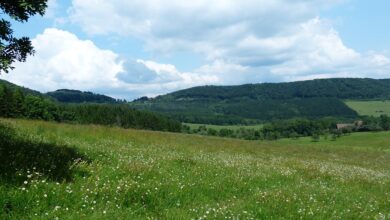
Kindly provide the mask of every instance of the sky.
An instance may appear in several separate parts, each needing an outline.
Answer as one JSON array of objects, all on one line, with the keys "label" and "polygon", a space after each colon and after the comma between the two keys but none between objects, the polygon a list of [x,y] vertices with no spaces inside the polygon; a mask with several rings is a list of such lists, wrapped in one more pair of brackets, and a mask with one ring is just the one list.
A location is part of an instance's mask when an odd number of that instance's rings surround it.
[{"label": "sky", "polygon": [[184,1],[180,0],[49,0],[45,16],[34,16],[26,23],[13,22],[16,36],[30,36],[36,52],[34,56],[29,57],[25,63],[16,63],[14,70],[7,74],[1,73],[1,78],[23,86],[43,92],[67,88],[106,94],[116,98],[131,100],[143,96],[153,97],[182,89],[204,85],[235,85],[251,83],[276,82],[284,82],[322,78],[347,77],[390,78],[390,16],[388,12],[390,1],[382,0],[202,0]]}]

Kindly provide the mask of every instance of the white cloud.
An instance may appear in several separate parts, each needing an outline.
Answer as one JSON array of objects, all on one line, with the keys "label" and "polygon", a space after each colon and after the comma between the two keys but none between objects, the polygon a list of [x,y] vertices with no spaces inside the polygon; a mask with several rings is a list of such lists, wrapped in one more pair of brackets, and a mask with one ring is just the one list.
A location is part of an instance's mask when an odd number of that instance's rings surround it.
[{"label": "white cloud", "polygon": [[[142,0],[127,1],[113,0],[109,1],[97,0],[73,0],[70,12],[70,17],[73,22],[79,24],[88,34],[116,34],[123,37],[131,36],[144,40],[146,49],[159,53],[167,54],[182,51],[188,51],[199,54],[205,58],[208,63],[193,72],[199,72],[204,75],[211,74],[218,75],[221,83],[235,83],[274,80],[282,81],[325,76],[340,76],[349,75],[369,77],[390,77],[384,73],[389,69],[389,58],[380,53],[372,52],[365,54],[361,54],[346,46],[337,32],[330,23],[317,17],[321,10],[343,2],[343,0],[298,0],[294,1],[282,0],[245,0],[241,1],[231,0],[218,0],[214,1],[200,0],[189,1],[175,0]],[[233,66],[239,67],[234,77],[229,71]],[[227,65],[224,70],[221,65]]]},{"label": "white cloud", "polygon": [[79,39],[77,36],[69,32],[53,28],[46,30],[31,41],[36,51],[35,56],[29,57],[26,63],[16,63],[15,69],[8,74],[2,75],[0,77],[20,85],[44,92],[65,88],[101,92],[120,98],[136,98],[142,95],[156,95],[167,92],[185,88],[197,85],[210,84],[217,82],[218,78],[212,75],[201,75],[193,73],[183,73],[176,69],[173,65],[165,64],[161,64],[151,61],[140,60],[136,61],[122,59],[115,53],[109,50],[104,50],[97,47],[92,41]]},{"label": "white cloud", "polygon": [[107,50],[102,50],[95,46],[93,42],[86,40],[80,40],[75,35],[68,32],[56,29],[46,29],[43,34],[38,35],[32,42],[36,51],[36,55],[28,58],[27,63],[17,63],[14,71],[4,77],[16,83],[30,87],[42,91],[46,91],[60,88],[91,89],[108,85],[106,84],[114,85],[117,81],[115,77],[122,67],[117,55],[111,51]]}]

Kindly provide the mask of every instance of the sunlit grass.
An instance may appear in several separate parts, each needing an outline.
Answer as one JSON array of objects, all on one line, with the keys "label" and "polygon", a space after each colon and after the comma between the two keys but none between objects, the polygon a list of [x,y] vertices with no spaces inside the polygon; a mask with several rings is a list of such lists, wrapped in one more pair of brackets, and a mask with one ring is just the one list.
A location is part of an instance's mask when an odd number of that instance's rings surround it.
[{"label": "sunlit grass", "polygon": [[388,101],[346,101],[346,104],[360,115],[367,116],[373,116],[377,117],[381,115],[390,115],[390,100],[386,100]]},{"label": "sunlit grass", "polygon": [[262,141],[250,141],[168,133],[133,130],[95,126],[82,126],[18,120],[1,120],[8,123],[24,136],[41,142],[74,148],[81,154],[87,156],[88,161],[81,160],[72,162],[72,181],[55,181],[41,175],[35,175],[33,169],[20,174],[23,178],[20,185],[0,184],[0,218],[29,219],[127,219],[298,219],[390,219],[390,133],[357,133],[334,141],[321,139],[320,142],[312,142],[310,138],[302,138],[298,140],[282,140],[274,142]]}]

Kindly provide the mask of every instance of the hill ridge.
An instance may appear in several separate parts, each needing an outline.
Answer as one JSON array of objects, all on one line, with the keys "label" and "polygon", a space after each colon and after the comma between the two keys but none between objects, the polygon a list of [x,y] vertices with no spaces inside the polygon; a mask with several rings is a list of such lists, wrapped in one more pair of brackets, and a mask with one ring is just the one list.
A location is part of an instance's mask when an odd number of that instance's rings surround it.
[{"label": "hill ridge", "polygon": [[154,98],[141,98],[131,103],[134,107],[162,113],[168,115],[184,122],[193,123],[230,124],[241,123],[252,123],[255,121],[268,121],[278,119],[283,119],[301,117],[313,118],[324,117],[341,117],[346,118],[357,117],[357,113],[346,105],[342,100],[349,99],[390,99],[390,79],[350,78],[330,78],[292,82],[276,83],[247,84],[235,86],[199,86],[174,92]]}]

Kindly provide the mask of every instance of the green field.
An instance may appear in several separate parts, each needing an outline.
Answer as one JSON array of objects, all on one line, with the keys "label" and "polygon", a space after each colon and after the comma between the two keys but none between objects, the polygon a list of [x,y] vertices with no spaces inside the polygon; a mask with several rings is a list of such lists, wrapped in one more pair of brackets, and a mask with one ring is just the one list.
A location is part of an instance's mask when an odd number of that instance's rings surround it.
[{"label": "green field", "polygon": [[[322,139],[318,142],[313,142],[308,138],[270,142],[248,141],[199,136],[92,126],[68,125],[36,121],[8,120],[1,119],[16,129],[24,149],[14,153],[12,163],[2,163],[2,170],[15,176],[8,176],[4,173],[0,173],[0,219],[205,219],[390,219],[390,133],[358,133],[340,138],[336,141]],[[17,170],[7,169],[7,166],[24,167]],[[46,170],[39,167],[48,165],[50,169]],[[29,156],[30,160],[24,159],[25,155]]]},{"label": "green field", "polygon": [[202,124],[184,123],[184,124],[188,126],[192,129],[197,129],[201,126],[205,126],[206,128],[210,128],[214,129],[218,131],[222,129],[227,129],[234,130],[234,131],[239,129],[242,128],[249,129],[253,129],[257,130],[262,128],[263,126],[262,124],[256,125],[216,125]]},{"label": "green field", "polygon": [[390,100],[386,100],[388,101],[346,101],[346,104],[360,115],[371,116],[375,116],[377,117],[384,114],[389,115],[390,115]]}]

